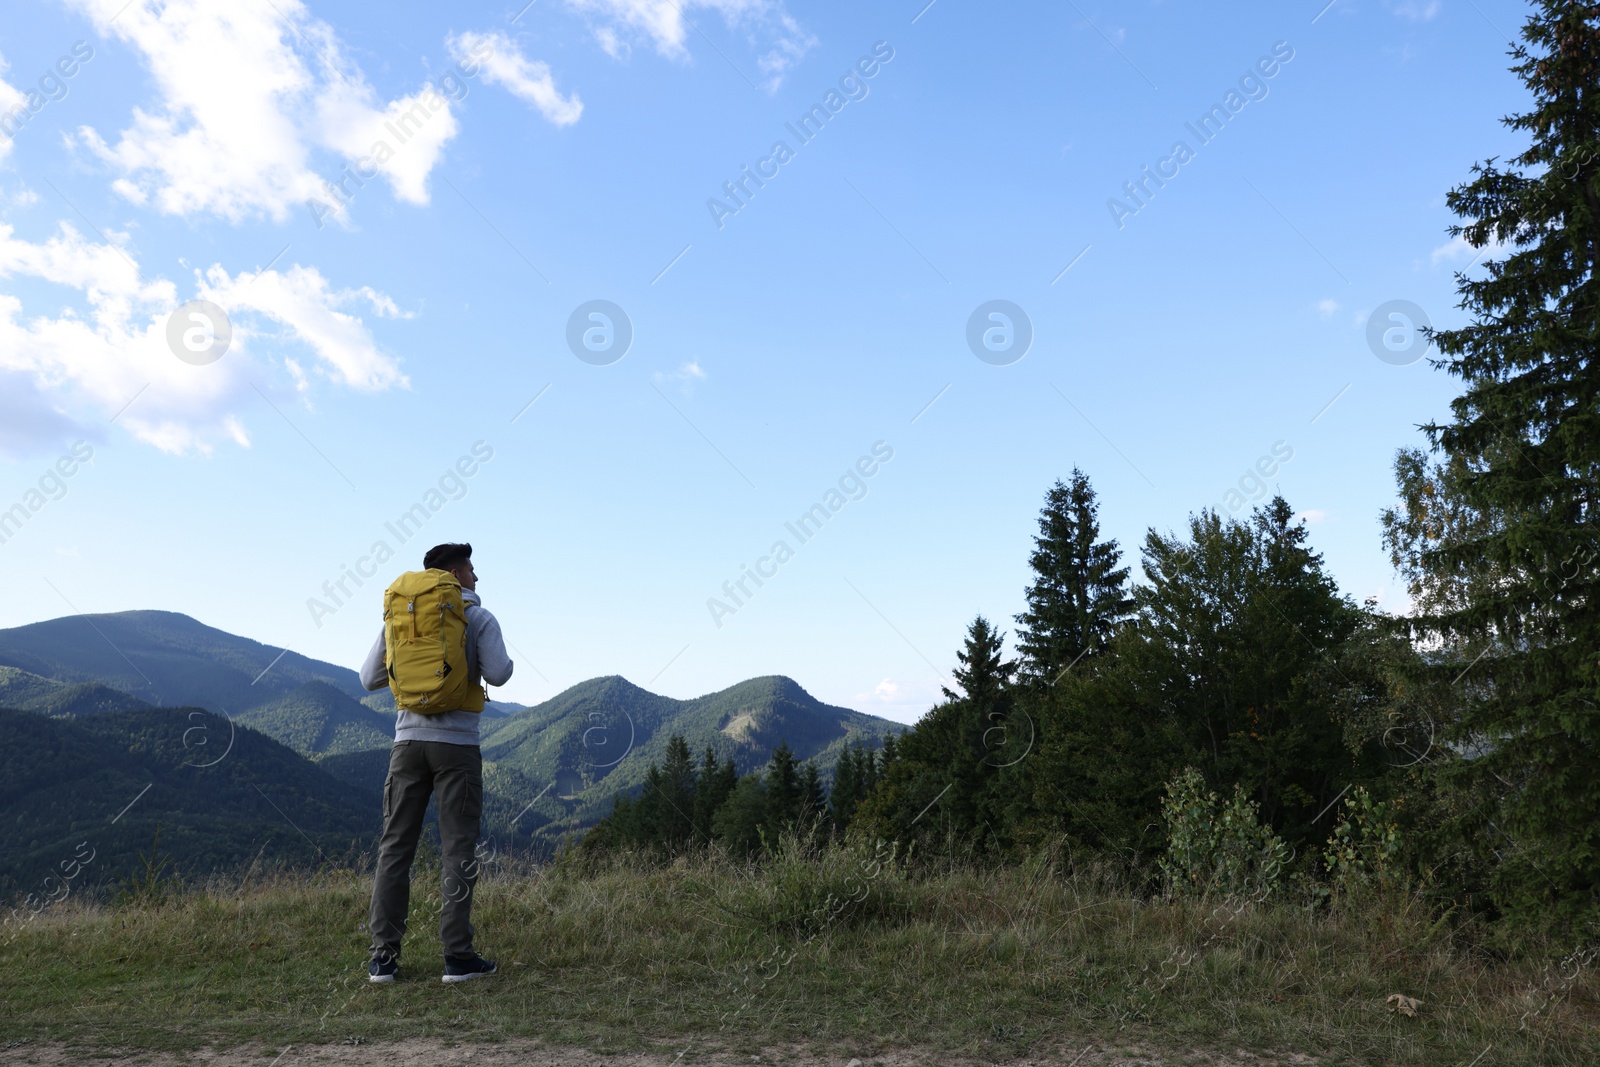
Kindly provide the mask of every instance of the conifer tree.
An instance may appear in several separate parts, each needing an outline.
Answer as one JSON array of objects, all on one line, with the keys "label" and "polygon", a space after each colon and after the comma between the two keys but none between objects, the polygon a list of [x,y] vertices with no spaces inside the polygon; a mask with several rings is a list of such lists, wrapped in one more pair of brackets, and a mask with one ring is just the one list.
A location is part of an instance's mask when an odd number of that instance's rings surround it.
[{"label": "conifer tree", "polygon": [[995,757],[1012,709],[1012,677],[1016,665],[1003,658],[1003,636],[981,615],[970,624],[953,676],[960,692],[944,688],[945,702],[931,709],[912,729],[899,738],[887,735],[873,790],[859,806],[859,814],[871,832],[905,840],[919,835],[933,838],[933,848],[947,843],[963,850],[982,850],[997,844],[1003,828],[996,819],[996,780],[1000,763]]},{"label": "conifer tree", "polygon": [[861,772],[857,761],[858,745],[846,745],[841,752],[835,766],[833,781],[829,797],[829,811],[834,832],[843,834],[864,790]]},{"label": "conifer tree", "polygon": [[798,810],[797,824],[811,832],[817,832],[821,827],[821,822],[828,812],[827,795],[822,783],[820,772],[813,761],[808,759],[801,770],[800,779],[800,802]]},{"label": "conifer tree", "polygon": [[1027,610],[1015,617],[1019,627],[1017,642],[1023,674],[1030,680],[1050,684],[1077,659],[1101,653],[1115,628],[1134,607],[1126,589],[1129,568],[1118,566],[1122,555],[1115,540],[1099,540],[1098,503],[1088,477],[1075,467],[1067,484],[1059,480],[1049,489],[1038,522],[1039,530],[1029,562],[1036,578],[1026,590]]},{"label": "conifer tree", "polygon": [[834,780],[829,795],[829,811],[835,832],[842,835],[848,828],[862,800],[871,792],[877,781],[878,769],[875,752],[857,741],[843,748],[835,767]]},{"label": "conifer tree", "polygon": [[695,773],[689,748],[682,735],[674,734],[669,739],[662,767],[651,784],[654,791],[654,843],[669,850],[679,850],[688,842],[693,831]]},{"label": "conifer tree", "polygon": [[696,778],[694,797],[693,823],[695,829],[694,838],[697,843],[704,843],[713,839],[713,822],[716,812],[726,801],[737,783],[737,771],[733,760],[719,761],[713,747],[707,746],[702,764]]},{"label": "conifer tree", "polygon": [[713,817],[713,834],[716,841],[740,858],[749,858],[760,850],[764,835],[768,841],[774,840],[767,826],[768,812],[768,797],[761,772],[757,771],[738,778],[735,786]]},{"label": "conifer tree", "polygon": [[586,850],[637,847],[641,838],[638,828],[640,822],[637,803],[625,793],[614,794],[612,810],[582,837],[580,844]]},{"label": "conifer tree", "polygon": [[987,709],[998,701],[1003,691],[1010,683],[1017,664],[1003,660],[1003,634],[995,629],[984,616],[978,615],[971,624],[962,649],[957,652],[959,666],[951,672],[962,691],[958,693],[941,686],[944,697],[952,701],[963,700],[973,705]]},{"label": "conifer tree", "polygon": [[782,831],[792,828],[801,817],[804,801],[800,771],[794,754],[785,740],[781,740],[770,757],[766,777],[766,792],[767,810],[766,827],[769,843],[775,844]]},{"label": "conifer tree", "polygon": [[1504,122],[1529,136],[1529,146],[1503,166],[1492,160],[1474,166],[1472,179],[1447,194],[1447,205],[1464,221],[1450,229],[1473,247],[1492,249],[1480,278],[1457,274],[1457,290],[1471,323],[1431,334],[1443,356],[1434,364],[1463,380],[1448,423],[1423,426],[1435,463],[1418,451],[1403,452],[1395,464],[1402,506],[1385,514],[1385,539],[1411,586],[1418,612],[1410,621],[1415,639],[1434,650],[1435,673],[1458,678],[1462,709],[1449,734],[1449,751],[1474,755],[1452,764],[1465,789],[1491,791],[1497,799],[1484,821],[1500,863],[1496,878],[1501,906],[1524,915],[1548,915],[1576,925],[1600,916],[1600,571],[1595,565],[1600,543],[1600,223],[1600,9],[1595,4],[1537,0],[1511,67],[1532,95],[1531,109]]}]

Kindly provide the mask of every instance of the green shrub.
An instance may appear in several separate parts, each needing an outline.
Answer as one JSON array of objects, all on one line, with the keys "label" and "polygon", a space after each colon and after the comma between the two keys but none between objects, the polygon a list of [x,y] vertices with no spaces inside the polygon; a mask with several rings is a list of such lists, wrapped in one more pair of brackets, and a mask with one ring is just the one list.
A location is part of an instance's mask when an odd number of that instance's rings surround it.
[{"label": "green shrub", "polygon": [[1259,897],[1269,894],[1277,885],[1290,856],[1288,847],[1266,826],[1260,825],[1258,805],[1247,799],[1238,784],[1226,804],[1208,788],[1200,771],[1190,767],[1170,781],[1161,807],[1167,827],[1168,846],[1160,865],[1172,895],[1201,897],[1249,895]]},{"label": "green shrub", "polygon": [[1342,816],[1327,844],[1322,857],[1331,892],[1345,894],[1376,888],[1388,888],[1397,885],[1403,876],[1400,831],[1387,804],[1374,802],[1365,787],[1356,787],[1344,800],[1341,808]]}]

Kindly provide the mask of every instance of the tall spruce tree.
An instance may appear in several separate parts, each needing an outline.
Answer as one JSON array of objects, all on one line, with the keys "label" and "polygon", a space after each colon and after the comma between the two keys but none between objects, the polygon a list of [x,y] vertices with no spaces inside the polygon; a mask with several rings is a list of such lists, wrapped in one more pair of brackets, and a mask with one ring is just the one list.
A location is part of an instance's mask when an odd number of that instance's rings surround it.
[{"label": "tall spruce tree", "polygon": [[1497,898],[1506,909],[1578,925],[1600,917],[1600,581],[1595,563],[1600,531],[1600,276],[1600,5],[1538,0],[1513,54],[1515,71],[1533,97],[1533,109],[1504,121],[1530,137],[1529,147],[1503,168],[1492,159],[1474,167],[1472,180],[1448,193],[1447,204],[1464,222],[1450,229],[1477,249],[1496,245],[1480,279],[1457,274],[1457,288],[1471,324],[1433,333],[1443,357],[1434,363],[1464,381],[1448,423],[1424,426],[1436,464],[1419,452],[1403,452],[1395,465],[1402,505],[1385,515],[1385,539],[1412,588],[1418,611],[1410,620],[1414,637],[1433,650],[1434,671],[1458,679],[1462,711],[1449,732],[1450,751],[1476,756],[1452,764],[1464,786],[1494,793],[1485,828],[1495,837]]},{"label": "tall spruce tree", "polygon": [[835,766],[833,782],[829,797],[829,805],[833,828],[836,833],[841,834],[846,830],[858,803],[866,791],[863,770],[858,761],[858,754],[863,751],[858,743],[843,747]]},{"label": "tall spruce tree", "polygon": [[764,840],[773,841],[766,828],[768,813],[768,797],[762,773],[757,771],[738,778],[735,786],[713,817],[713,834],[716,841],[738,858],[748,858],[758,854]]},{"label": "tall spruce tree", "polygon": [[738,781],[736,765],[731,758],[726,761],[719,761],[713,748],[709,745],[705,751],[701,768],[695,781],[693,820],[695,830],[694,838],[697,843],[707,843],[713,839],[713,821],[717,811],[732,793]]},{"label": "tall spruce tree", "polygon": [[944,697],[952,701],[963,700],[975,706],[989,710],[1009,685],[1017,664],[1003,660],[1003,633],[995,629],[984,616],[979,615],[971,623],[962,649],[957,652],[959,666],[952,671],[953,678],[963,691],[959,693],[941,686]]},{"label": "tall spruce tree", "polygon": [[679,850],[688,842],[693,831],[695,772],[687,743],[681,735],[674,734],[669,738],[663,763],[659,768],[652,763],[647,770],[645,785],[636,803],[640,815],[642,844],[671,851]]},{"label": "tall spruce tree", "polygon": [[835,832],[842,835],[847,831],[861,802],[872,790],[876,784],[879,770],[875,751],[864,746],[859,740],[842,749],[835,767],[833,784],[829,794],[829,810]]},{"label": "tall spruce tree", "polygon": [[[980,615],[970,624],[963,649],[956,653],[960,664],[952,673],[963,693],[943,692],[952,702],[928,716],[927,740],[944,749],[945,775],[951,787],[942,804],[942,829],[960,833],[967,845],[989,849],[1006,847],[1010,839],[1005,810],[1011,785],[1011,767],[1024,753],[1031,731],[1024,716],[1018,716],[1013,678],[1018,664],[1003,658],[1004,635]],[[921,722],[910,741],[923,732]]]},{"label": "tall spruce tree", "polygon": [[822,831],[822,824],[828,814],[827,795],[820,773],[813,760],[807,760],[801,769],[800,778],[801,799],[797,825],[809,834],[816,834]]},{"label": "tall spruce tree", "polygon": [[999,799],[996,792],[999,770],[1008,757],[1015,664],[1003,659],[1003,634],[980,615],[971,622],[952,677],[961,691],[944,688],[945,702],[929,710],[907,734],[885,737],[880,777],[857,811],[868,832],[905,840],[918,836],[932,839],[927,847],[981,850],[1004,845],[1004,827],[997,818]]},{"label": "tall spruce tree", "polygon": [[773,751],[767,768],[766,783],[767,816],[766,821],[767,842],[774,847],[782,832],[793,828],[803,815],[806,800],[800,766],[792,750],[784,739]]},{"label": "tall spruce tree", "polygon": [[1036,576],[1025,592],[1028,609],[1015,617],[1019,627],[1017,642],[1024,678],[1049,684],[1078,659],[1102,652],[1113,630],[1132,611],[1133,603],[1127,592],[1128,568],[1118,566],[1122,555],[1115,540],[1099,540],[1098,501],[1087,476],[1075,467],[1067,484],[1059,480],[1049,489],[1038,520],[1039,530],[1029,562]]}]

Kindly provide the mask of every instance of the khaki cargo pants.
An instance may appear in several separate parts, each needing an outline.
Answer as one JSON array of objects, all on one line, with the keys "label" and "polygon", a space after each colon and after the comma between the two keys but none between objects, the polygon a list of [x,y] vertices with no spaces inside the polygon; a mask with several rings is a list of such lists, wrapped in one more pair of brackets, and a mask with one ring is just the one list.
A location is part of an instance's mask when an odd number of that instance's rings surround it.
[{"label": "khaki cargo pants", "polygon": [[440,917],[440,939],[445,955],[466,957],[474,954],[471,902],[479,868],[476,856],[483,802],[480,747],[429,741],[399,741],[393,745],[383,799],[384,826],[379,846],[369,922],[372,938],[372,956],[376,959],[398,958],[407,925],[410,891],[410,874],[430,796],[436,799],[442,858],[442,903]]}]

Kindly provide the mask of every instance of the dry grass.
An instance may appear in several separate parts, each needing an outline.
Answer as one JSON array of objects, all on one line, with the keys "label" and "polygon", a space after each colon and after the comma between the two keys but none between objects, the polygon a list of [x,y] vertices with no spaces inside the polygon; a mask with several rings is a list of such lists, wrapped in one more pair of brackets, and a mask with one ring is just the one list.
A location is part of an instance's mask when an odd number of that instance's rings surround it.
[{"label": "dry grass", "polygon": [[[1600,1063],[1600,984],[1581,959],[1560,967],[1561,950],[1529,944],[1518,959],[1496,960],[1409,894],[1375,897],[1317,911],[1296,900],[1168,902],[1143,898],[1114,872],[1035,861],[1023,868],[930,870],[864,848],[789,856],[760,869],[705,855],[662,866],[624,858],[589,866],[489,870],[480,885],[475,913],[480,948],[502,964],[500,976],[458,987],[438,983],[437,886],[417,884],[399,984],[369,987],[364,973],[368,881],[351,871],[287,875],[238,887],[220,881],[172,900],[117,907],[67,901],[0,936],[0,1039],[156,1048],[294,1044],[436,1036],[481,1041],[528,1037],[604,1050],[695,1046],[739,1050],[799,1045],[926,1049],[996,1059],[1044,1054],[1083,1039],[1175,1050],[1242,1048],[1342,1064],[1578,1065]],[[1396,992],[1420,1002],[1410,1017],[1385,1002]]]}]

